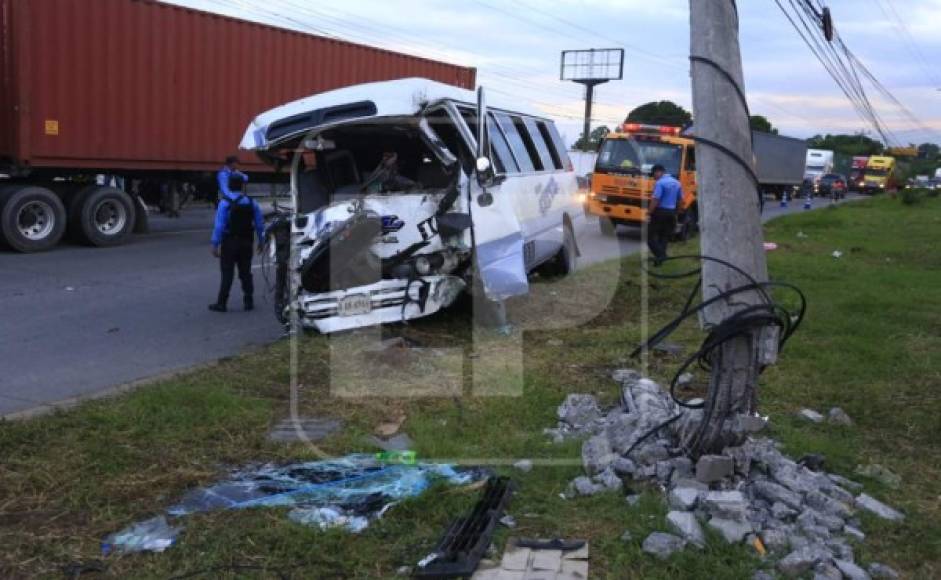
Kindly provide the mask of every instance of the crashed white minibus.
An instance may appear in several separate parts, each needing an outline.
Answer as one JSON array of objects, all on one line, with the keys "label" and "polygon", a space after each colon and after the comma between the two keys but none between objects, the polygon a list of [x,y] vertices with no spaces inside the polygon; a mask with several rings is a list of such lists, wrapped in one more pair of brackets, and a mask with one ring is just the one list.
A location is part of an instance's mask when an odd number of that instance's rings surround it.
[{"label": "crashed white minibus", "polygon": [[553,121],[512,108],[485,105],[483,90],[475,92],[424,79],[414,78],[358,85],[311,96],[258,115],[248,128],[240,145],[273,166],[290,169],[294,212],[290,220],[290,252],[284,268],[284,315],[296,314],[303,325],[324,333],[427,316],[453,303],[462,291],[477,289],[493,302],[528,293],[528,274],[537,268],[564,275],[574,269],[578,250],[575,236],[577,220],[583,219],[573,168]]}]

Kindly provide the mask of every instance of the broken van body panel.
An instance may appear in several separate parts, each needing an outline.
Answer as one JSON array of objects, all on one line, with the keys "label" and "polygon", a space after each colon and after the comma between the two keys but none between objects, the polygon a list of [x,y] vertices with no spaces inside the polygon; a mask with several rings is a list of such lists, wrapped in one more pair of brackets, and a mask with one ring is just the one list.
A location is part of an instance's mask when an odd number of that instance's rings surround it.
[{"label": "broken van body panel", "polygon": [[[423,79],[406,79],[356,86],[309,97],[259,115],[247,129],[241,147],[256,151],[263,160],[291,167],[291,188],[295,211],[291,229],[288,306],[307,327],[329,332],[412,319],[434,313],[452,304],[478,274],[486,298],[496,301],[528,293],[528,271],[563,251],[563,215],[572,204],[569,221],[578,215],[575,178],[563,149],[539,172],[522,173],[513,154],[506,149],[503,160],[495,159],[501,174],[483,180],[476,172],[474,93]],[[541,150],[556,132],[551,121],[512,112],[519,128],[530,122]]]}]

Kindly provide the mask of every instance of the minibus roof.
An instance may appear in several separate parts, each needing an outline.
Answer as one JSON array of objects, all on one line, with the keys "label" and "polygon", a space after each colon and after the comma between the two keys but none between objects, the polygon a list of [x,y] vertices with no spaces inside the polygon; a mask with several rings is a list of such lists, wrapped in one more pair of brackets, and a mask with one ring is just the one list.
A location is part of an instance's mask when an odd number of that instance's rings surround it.
[{"label": "minibus roof", "polygon": [[[253,119],[246,131],[239,147],[246,150],[263,150],[313,129],[373,117],[404,117],[416,115],[425,105],[443,100],[449,100],[476,106],[476,92],[423,78],[408,78],[395,80],[360,84],[317,94],[288,103],[262,113]],[[491,97],[489,92],[486,97],[488,108],[502,110],[539,118],[544,117]]]}]

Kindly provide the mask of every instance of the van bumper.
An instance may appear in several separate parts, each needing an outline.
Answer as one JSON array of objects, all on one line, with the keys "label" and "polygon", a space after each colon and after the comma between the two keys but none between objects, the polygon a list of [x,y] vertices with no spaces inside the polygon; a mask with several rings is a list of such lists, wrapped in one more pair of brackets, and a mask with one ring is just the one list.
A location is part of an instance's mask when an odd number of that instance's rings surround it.
[{"label": "van bumper", "polygon": [[[302,326],[324,333],[328,333],[414,319],[430,315],[452,304],[465,289],[466,284],[462,278],[455,276],[426,276],[414,279],[384,279],[369,285],[317,294],[302,292],[297,301],[297,308]],[[352,310],[346,307],[352,300],[358,307]]]}]

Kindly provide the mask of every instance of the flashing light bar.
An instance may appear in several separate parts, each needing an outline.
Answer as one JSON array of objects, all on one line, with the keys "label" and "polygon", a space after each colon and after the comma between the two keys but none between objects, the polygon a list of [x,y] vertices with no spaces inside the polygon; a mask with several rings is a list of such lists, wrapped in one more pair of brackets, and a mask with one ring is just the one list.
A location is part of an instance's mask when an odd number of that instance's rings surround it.
[{"label": "flashing light bar", "polygon": [[622,131],[630,133],[640,133],[657,134],[675,136],[679,136],[681,133],[681,128],[673,126],[654,125],[633,123],[626,123],[622,125]]}]

